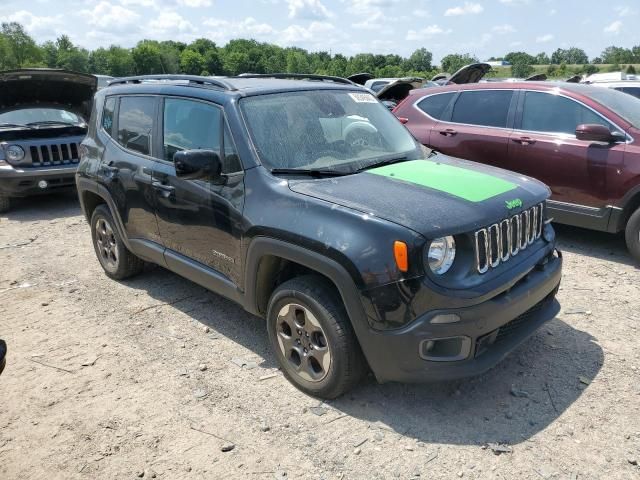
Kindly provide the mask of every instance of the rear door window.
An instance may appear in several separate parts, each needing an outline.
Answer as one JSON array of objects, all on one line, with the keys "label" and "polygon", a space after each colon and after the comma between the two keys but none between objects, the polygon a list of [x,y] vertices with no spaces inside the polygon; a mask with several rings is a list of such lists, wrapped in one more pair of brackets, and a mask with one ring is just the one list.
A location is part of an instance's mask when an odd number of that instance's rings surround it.
[{"label": "rear door window", "polygon": [[456,102],[454,107],[451,121],[456,123],[503,128],[507,127],[507,123],[510,104],[513,94],[513,90],[477,90],[475,91],[465,91],[461,93]]},{"label": "rear door window", "polygon": [[521,129],[529,131],[575,135],[576,127],[582,124],[597,124],[604,125],[612,131],[616,130],[612,124],[590,109],[571,99],[563,96],[541,92],[526,92],[525,96]]},{"label": "rear door window", "polygon": [[146,155],[151,155],[151,147],[154,128],[154,124],[156,101],[154,97],[134,96],[123,96],[120,100],[120,104],[118,116],[118,130],[117,141],[124,147],[130,150]]},{"label": "rear door window", "polygon": [[456,92],[450,92],[452,93],[437,94],[431,95],[423,99],[417,104],[418,108],[431,117],[437,119],[442,119],[446,109]]}]

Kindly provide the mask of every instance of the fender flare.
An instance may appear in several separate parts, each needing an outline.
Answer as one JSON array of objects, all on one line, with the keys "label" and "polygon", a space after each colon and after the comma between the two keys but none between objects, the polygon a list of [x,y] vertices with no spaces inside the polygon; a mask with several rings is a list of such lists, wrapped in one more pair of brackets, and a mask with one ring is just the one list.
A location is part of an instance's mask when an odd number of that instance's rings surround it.
[{"label": "fender flare", "polygon": [[[88,191],[98,196],[103,199],[110,211],[116,225],[115,226],[126,247],[131,251],[133,250],[120,215],[115,203],[110,193],[106,187],[94,181],[81,177],[77,177],[76,182],[82,209],[86,217],[87,214],[84,203],[83,196],[84,192]],[[87,218],[87,222],[91,222],[91,218]]]},{"label": "fender flare", "polygon": [[[612,209],[612,217],[609,223],[608,231],[615,233],[625,229],[626,225],[626,221],[633,212],[631,209],[635,199],[640,199],[640,185],[637,185],[626,192],[618,204],[618,207]],[[640,202],[635,205],[635,208],[640,208]]]},{"label": "fender flare", "polygon": [[245,266],[245,309],[255,315],[261,316],[258,306],[257,289],[257,273],[261,259],[265,256],[274,256],[295,262],[323,275],[333,282],[340,295],[357,337],[362,345],[362,341],[367,338],[369,327],[360,297],[360,293],[353,279],[346,269],[336,261],[322,254],[288,242],[269,237],[259,236],[252,240],[247,250]]}]

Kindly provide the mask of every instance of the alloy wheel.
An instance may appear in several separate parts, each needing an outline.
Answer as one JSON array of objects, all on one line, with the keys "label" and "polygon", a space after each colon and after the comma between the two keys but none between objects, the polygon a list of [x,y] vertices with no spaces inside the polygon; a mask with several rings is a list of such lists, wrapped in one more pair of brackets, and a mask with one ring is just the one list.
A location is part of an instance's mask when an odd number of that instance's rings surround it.
[{"label": "alloy wheel", "polygon": [[117,268],[118,261],[117,244],[113,229],[108,221],[103,218],[99,218],[96,224],[96,239],[98,252],[103,262],[112,268]]},{"label": "alloy wheel", "polygon": [[309,309],[297,304],[287,304],[278,312],[276,331],[278,342],[282,355],[298,376],[307,381],[318,382],[325,378],[328,373],[331,363],[331,354],[325,334],[318,320]]}]

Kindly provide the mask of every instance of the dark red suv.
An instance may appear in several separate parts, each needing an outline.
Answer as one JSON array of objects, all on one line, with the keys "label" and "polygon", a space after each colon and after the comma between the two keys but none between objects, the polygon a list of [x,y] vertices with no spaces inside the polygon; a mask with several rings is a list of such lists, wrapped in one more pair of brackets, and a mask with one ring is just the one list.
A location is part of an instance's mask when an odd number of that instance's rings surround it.
[{"label": "dark red suv", "polygon": [[443,153],[515,171],[545,182],[551,188],[552,196],[548,203],[549,214],[557,222],[614,233],[625,230],[628,248],[634,257],[640,261],[640,99],[614,90],[579,84],[543,82],[523,82],[519,83],[480,83],[413,90],[394,112],[421,143]]}]

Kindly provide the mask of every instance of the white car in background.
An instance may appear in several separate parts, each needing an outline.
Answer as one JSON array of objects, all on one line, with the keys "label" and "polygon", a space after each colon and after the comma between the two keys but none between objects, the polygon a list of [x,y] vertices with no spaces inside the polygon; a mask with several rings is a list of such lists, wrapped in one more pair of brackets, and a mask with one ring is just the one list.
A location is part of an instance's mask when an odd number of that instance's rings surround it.
[{"label": "white car in background", "polygon": [[601,73],[593,74],[584,79],[583,83],[593,84],[591,85],[615,89],[634,96],[640,99],[640,75],[628,74],[621,72],[611,72],[609,73]]}]

